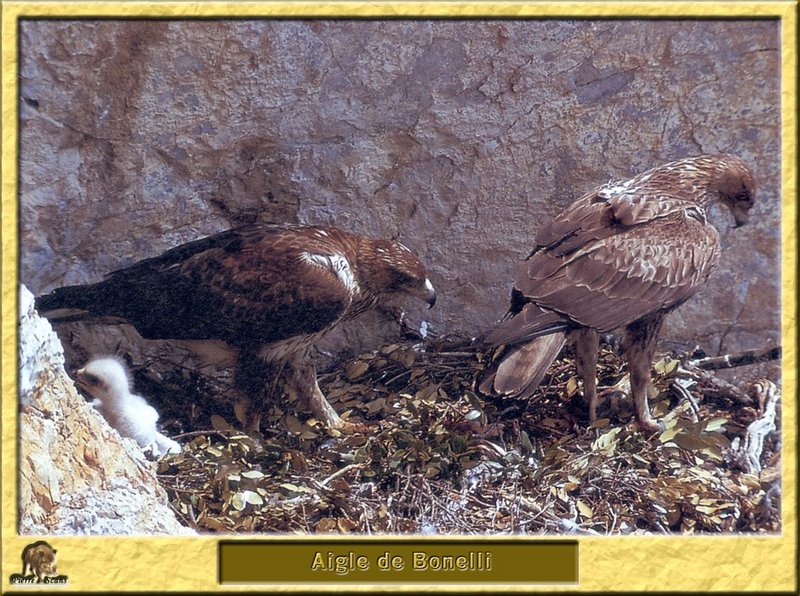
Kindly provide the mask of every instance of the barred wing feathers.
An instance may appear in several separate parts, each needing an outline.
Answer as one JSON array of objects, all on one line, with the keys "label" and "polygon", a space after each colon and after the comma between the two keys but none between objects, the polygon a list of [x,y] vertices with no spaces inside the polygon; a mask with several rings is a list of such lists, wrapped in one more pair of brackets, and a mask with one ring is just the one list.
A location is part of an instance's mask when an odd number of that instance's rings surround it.
[{"label": "barred wing feathers", "polygon": [[353,301],[354,289],[344,283],[333,267],[307,257],[311,255],[337,255],[343,263],[355,249],[345,236],[328,232],[322,237],[320,229],[254,225],[228,231],[177,247],[159,256],[111,273],[105,280],[93,285],[61,288],[36,301],[41,311],[56,308],[84,308],[93,315],[122,317],[134,325],[142,336],[149,339],[220,339],[237,346],[276,341],[295,335],[320,332],[340,319]]},{"label": "barred wing feathers", "polygon": [[[587,326],[604,333],[626,325],[654,311],[674,308],[692,296],[713,271],[719,256],[719,238],[715,229],[680,210],[676,210],[649,222],[626,226],[616,222],[607,203],[604,209],[582,209],[592,217],[571,221],[565,235],[549,246],[540,246],[518,266],[515,287],[529,301],[518,315],[499,324],[488,338],[493,345],[523,341],[550,332],[572,326]],[[543,237],[552,239],[553,226],[548,226]]]}]

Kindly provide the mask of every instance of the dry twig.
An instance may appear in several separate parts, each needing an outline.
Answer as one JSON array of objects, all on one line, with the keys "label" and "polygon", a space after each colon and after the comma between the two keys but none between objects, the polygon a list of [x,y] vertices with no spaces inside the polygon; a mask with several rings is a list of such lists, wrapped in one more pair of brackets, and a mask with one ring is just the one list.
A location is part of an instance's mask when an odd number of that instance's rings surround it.
[{"label": "dry twig", "polygon": [[780,359],[781,357],[781,346],[757,350],[748,350],[733,354],[728,354],[717,357],[709,357],[689,361],[689,364],[703,370],[717,370],[749,365]]},{"label": "dry twig", "polygon": [[761,380],[753,383],[752,390],[757,396],[758,402],[764,404],[762,415],[748,426],[744,440],[734,459],[745,472],[751,474],[758,474],[761,470],[761,458],[766,437],[776,430],[776,410],[780,397],[780,392],[775,384],[767,380]]},{"label": "dry twig", "polygon": [[[574,361],[569,352],[557,360],[531,401],[511,407],[512,401],[495,400],[474,392],[488,355],[472,351],[469,343],[448,343],[440,338],[433,344],[394,344],[364,355],[319,378],[321,386],[336,408],[373,427],[374,432],[332,436],[313,421],[298,420],[287,401],[264,413],[271,432],[257,447],[252,438],[222,429],[225,421],[217,420],[214,429],[183,434],[184,452],[159,461],[160,477],[176,510],[202,531],[390,534],[429,533],[626,534],[781,531],[775,507],[779,478],[766,472],[778,469],[779,443],[770,436],[769,423],[757,434],[752,423],[758,400],[689,361],[681,367],[671,356],[655,368],[656,384],[663,389],[680,381],[682,399],[676,406],[663,394],[654,401],[667,430],[658,436],[646,436],[625,424],[630,414],[611,414],[587,431],[586,422],[569,415],[569,398],[579,396]],[[732,438],[743,441],[748,424],[754,432],[746,447],[766,466],[756,480],[725,459]],[[620,355],[605,345],[601,348],[597,382],[604,388],[617,388],[626,371]],[[773,428],[778,427],[777,388],[759,384],[765,415],[772,413]],[[727,361],[743,363],[746,359],[730,356]]]}]

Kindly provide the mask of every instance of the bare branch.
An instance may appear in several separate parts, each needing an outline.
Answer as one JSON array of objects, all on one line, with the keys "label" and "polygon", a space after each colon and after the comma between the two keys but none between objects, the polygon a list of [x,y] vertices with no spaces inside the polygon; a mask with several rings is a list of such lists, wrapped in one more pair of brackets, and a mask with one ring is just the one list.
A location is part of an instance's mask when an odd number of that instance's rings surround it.
[{"label": "bare branch", "polygon": [[702,370],[693,365],[690,361],[678,369],[679,374],[687,376],[697,381],[695,391],[704,399],[711,399],[715,400],[724,399],[731,399],[741,405],[751,406],[755,404],[753,398],[737,387],[709,371]]},{"label": "bare branch", "polygon": [[775,384],[767,380],[759,380],[752,385],[752,392],[756,394],[759,404],[763,404],[762,415],[748,426],[745,438],[741,447],[735,455],[735,460],[746,473],[757,474],[761,471],[760,461],[766,437],[776,429],[776,407],[780,397],[780,391]]},{"label": "bare branch", "polygon": [[771,348],[767,348],[758,350],[748,350],[733,354],[729,354],[722,356],[705,358],[694,360],[690,360],[688,364],[704,370],[713,370],[726,369],[780,359],[781,355],[781,346]]}]

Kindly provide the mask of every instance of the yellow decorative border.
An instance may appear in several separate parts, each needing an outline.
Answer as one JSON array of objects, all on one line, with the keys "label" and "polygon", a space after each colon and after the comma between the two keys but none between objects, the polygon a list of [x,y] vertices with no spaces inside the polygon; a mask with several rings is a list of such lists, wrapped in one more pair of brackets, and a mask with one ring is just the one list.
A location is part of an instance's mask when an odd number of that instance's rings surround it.
[{"label": "yellow decorative border", "polygon": [[[796,283],[797,257],[796,162],[797,7],[794,2],[372,2],[74,2],[4,2],[2,6],[2,224],[1,249],[2,367],[0,371],[2,394],[2,483],[1,488],[2,592],[10,591],[9,575],[18,571],[21,550],[36,537],[16,535],[17,513],[17,320],[16,305],[18,242],[17,231],[17,41],[17,25],[19,18],[52,17],[159,17],[182,18],[223,17],[375,17],[502,17],[507,18],[570,17],[745,18],[764,17],[780,19],[782,48],[782,212],[783,478],[783,534],[778,537],[670,537],[580,538],[580,591],[645,590],[694,591],[793,591],[798,589],[796,571],[797,549],[797,424]],[[58,537],[59,567],[70,579],[66,591],[217,591],[217,537],[186,538],[116,537]],[[437,592],[490,591],[496,586],[437,586]],[[325,586],[321,590],[375,591],[376,586]],[[419,591],[419,586],[379,586],[380,591]],[[541,588],[508,585],[506,592],[535,591]],[[225,586],[225,592],[253,591],[253,586]],[[545,591],[574,591],[576,587],[541,587]],[[280,591],[304,590],[304,586],[287,586]]]}]

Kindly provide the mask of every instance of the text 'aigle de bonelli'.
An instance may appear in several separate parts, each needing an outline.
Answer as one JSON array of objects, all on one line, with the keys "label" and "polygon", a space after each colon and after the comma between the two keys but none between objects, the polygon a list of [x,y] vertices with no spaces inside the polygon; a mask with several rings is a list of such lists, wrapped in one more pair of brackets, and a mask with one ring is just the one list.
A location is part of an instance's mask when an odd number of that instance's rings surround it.
[{"label": "text 'aigle de bonelli'", "polygon": [[335,554],[330,551],[324,552],[316,550],[311,563],[311,570],[315,572],[330,572],[344,577],[352,572],[360,572],[376,569],[383,571],[403,571],[409,569],[415,571],[461,571],[465,572],[486,571],[492,571],[492,553],[487,551],[470,551],[456,555],[435,555],[420,551],[413,551],[410,557],[394,554],[387,551],[374,558],[351,551],[343,554]]}]

